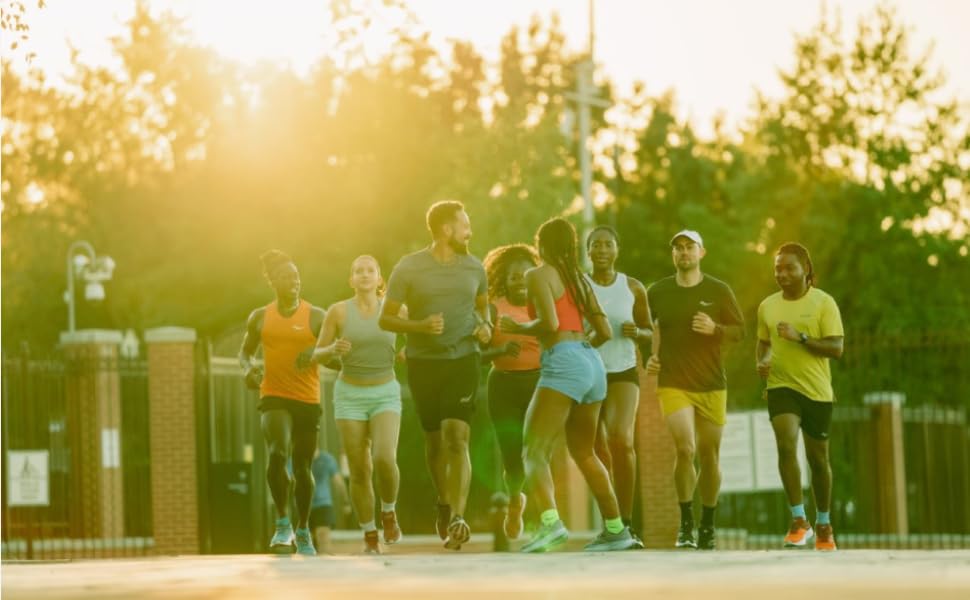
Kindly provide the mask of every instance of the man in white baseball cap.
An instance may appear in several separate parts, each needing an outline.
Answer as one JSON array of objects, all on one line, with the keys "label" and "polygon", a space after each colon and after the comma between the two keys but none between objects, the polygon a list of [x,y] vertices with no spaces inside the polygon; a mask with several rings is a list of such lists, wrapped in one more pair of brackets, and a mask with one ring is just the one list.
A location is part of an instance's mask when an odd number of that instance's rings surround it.
[{"label": "man in white baseball cap", "polygon": [[[677,450],[674,478],[681,511],[681,523],[675,547],[711,550],[715,548],[714,514],[720,487],[720,474],[718,460],[721,437],[726,418],[726,380],[721,353],[722,341],[737,341],[743,337],[743,317],[733,292],[727,284],[701,272],[699,263],[706,253],[701,235],[697,231],[685,229],[673,236],[671,243],[675,275],[656,282],[647,290],[650,311],[655,321],[654,334],[659,347],[647,362],[647,372],[658,375],[658,399]],[[698,487],[702,506],[702,517],[695,540],[692,499]],[[700,473],[694,468],[695,440]]]}]

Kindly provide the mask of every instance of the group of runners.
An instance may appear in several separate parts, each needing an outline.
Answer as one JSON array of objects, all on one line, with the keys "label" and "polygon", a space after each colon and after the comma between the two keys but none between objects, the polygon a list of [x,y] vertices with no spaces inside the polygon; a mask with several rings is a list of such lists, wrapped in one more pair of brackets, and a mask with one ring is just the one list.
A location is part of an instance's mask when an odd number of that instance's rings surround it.
[{"label": "group of runners", "polygon": [[[565,542],[569,534],[557,510],[550,462],[561,438],[590,488],[604,522],[604,530],[584,548],[590,551],[614,551],[644,547],[632,525],[636,463],[634,431],[640,395],[639,348],[644,348],[646,373],[658,377],[658,399],[677,452],[673,479],[682,512],[676,547],[715,549],[715,514],[720,484],[718,456],[728,403],[721,345],[744,337],[743,315],[729,285],[701,271],[705,245],[697,231],[683,230],[670,239],[675,274],[648,287],[614,268],[621,245],[615,229],[597,226],[584,240],[593,270],[583,272],[576,230],[566,219],[552,218],[538,228],[534,245],[514,244],[495,248],[481,261],[469,253],[472,226],[461,202],[443,201],[432,205],[425,216],[432,244],[399,260],[385,285],[377,259],[364,254],[351,262],[349,283],[354,295],[324,310],[301,299],[299,271],[289,256],[273,249],[262,256],[264,273],[277,299],[251,313],[239,359],[248,385],[259,390],[262,428],[269,452],[267,479],[278,515],[270,548],[316,554],[310,527],[314,458],[321,414],[318,364],[340,369],[334,388],[334,415],[348,464],[351,503],[364,534],[364,552],[375,553],[403,539],[396,512],[400,475],[396,458],[402,403],[394,362],[405,361],[411,396],[424,433],[426,462],[437,494],[436,529],[446,548],[457,550],[471,538],[465,514],[471,477],[469,443],[481,365],[488,361],[487,404],[502,457],[509,507],[503,528],[511,540],[522,536],[526,503],[532,503],[540,522],[522,552],[545,552]],[[783,546],[836,549],[829,514],[831,487],[828,442],[833,396],[828,359],[841,357],[843,332],[838,307],[830,296],[817,288],[809,252],[790,242],[776,252],[773,266],[780,291],[766,298],[758,309],[756,368],[766,380],[766,400],[779,451],[779,468],[793,517]],[[814,529],[805,514],[796,448],[801,429],[811,472],[817,514]],[[693,497],[699,491],[702,516],[695,536]],[[295,524],[289,517],[291,487],[295,501]],[[402,352],[396,351],[398,335],[406,337]],[[261,344],[263,365],[255,360]]]}]

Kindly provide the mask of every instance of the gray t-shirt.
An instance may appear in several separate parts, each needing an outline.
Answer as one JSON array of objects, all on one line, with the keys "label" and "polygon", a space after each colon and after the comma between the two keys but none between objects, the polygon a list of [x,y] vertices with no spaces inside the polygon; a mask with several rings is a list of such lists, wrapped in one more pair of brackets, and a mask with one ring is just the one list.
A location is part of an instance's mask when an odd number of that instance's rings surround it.
[{"label": "gray t-shirt", "polygon": [[389,278],[387,298],[407,305],[410,320],[421,320],[433,314],[443,313],[444,331],[439,335],[412,333],[407,335],[406,353],[409,358],[432,359],[455,359],[480,351],[473,334],[477,323],[475,307],[476,296],[487,294],[487,277],[481,261],[470,255],[459,255],[454,263],[444,265],[435,260],[428,248],[420,251],[404,256],[394,268]]}]

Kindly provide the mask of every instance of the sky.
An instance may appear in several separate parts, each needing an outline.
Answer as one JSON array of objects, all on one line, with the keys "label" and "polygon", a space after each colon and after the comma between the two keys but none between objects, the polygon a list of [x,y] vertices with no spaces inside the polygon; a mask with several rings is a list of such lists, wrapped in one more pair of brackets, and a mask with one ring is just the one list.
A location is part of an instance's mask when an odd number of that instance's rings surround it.
[{"label": "sky", "polygon": [[[757,88],[773,96],[781,89],[776,72],[792,62],[795,33],[808,31],[817,21],[824,3],[806,0],[598,0],[594,3],[594,53],[600,72],[617,83],[622,94],[635,81],[642,81],[651,95],[674,89],[682,112],[703,134],[714,115],[723,113],[730,124],[746,116]],[[179,13],[198,40],[223,54],[246,61],[268,58],[288,61],[299,71],[307,68],[327,49],[327,0],[275,0],[271,2],[246,0],[150,0],[150,6]],[[587,45],[589,26],[589,0],[409,0],[410,6],[438,44],[453,39],[470,40],[488,58],[497,58],[502,35],[513,25],[527,23],[532,15],[558,12],[570,47],[579,50]],[[107,38],[120,30],[122,21],[132,13],[135,0],[48,0],[45,8],[38,11],[30,0],[28,17],[32,32],[27,48],[37,54],[34,64],[55,76],[68,68],[69,42],[86,62],[110,62]],[[934,64],[943,68],[949,80],[946,93],[970,103],[970,46],[964,30],[970,22],[970,0],[895,0],[902,19],[912,27],[917,49],[934,43]],[[828,11],[840,10],[849,32],[859,16],[873,10],[879,0],[827,0]]]}]

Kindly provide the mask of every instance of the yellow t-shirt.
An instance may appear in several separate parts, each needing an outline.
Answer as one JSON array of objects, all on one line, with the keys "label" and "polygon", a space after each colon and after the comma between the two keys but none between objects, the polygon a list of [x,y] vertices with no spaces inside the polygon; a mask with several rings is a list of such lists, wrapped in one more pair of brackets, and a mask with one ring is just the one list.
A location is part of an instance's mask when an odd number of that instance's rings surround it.
[{"label": "yellow t-shirt", "polygon": [[798,300],[786,300],[780,291],[766,298],[758,308],[758,340],[770,342],[772,354],[771,365],[767,385],[768,389],[785,387],[793,389],[813,400],[827,402],[834,401],[829,359],[813,354],[802,344],[784,339],[778,335],[777,326],[779,322],[787,322],[797,330],[813,338],[820,338],[844,335],[840,312],[836,303],[830,295],[814,287]]}]

